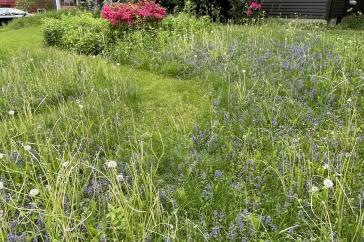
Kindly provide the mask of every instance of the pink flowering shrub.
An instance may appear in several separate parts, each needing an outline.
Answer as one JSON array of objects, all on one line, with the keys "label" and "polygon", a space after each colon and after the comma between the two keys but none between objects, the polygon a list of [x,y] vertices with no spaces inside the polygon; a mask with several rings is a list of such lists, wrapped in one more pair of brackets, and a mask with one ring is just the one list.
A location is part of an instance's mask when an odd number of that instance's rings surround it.
[{"label": "pink flowering shrub", "polygon": [[165,18],[166,14],[166,9],[162,7],[158,4],[153,1],[143,0],[136,3],[117,3],[110,5],[105,4],[101,11],[101,17],[106,20],[110,22],[113,26],[126,25],[134,25],[140,23],[146,23],[157,22]]},{"label": "pink flowering shrub", "polygon": [[253,0],[253,2],[252,0],[248,6],[247,10],[245,12],[248,16],[252,17],[258,15],[259,15],[260,12],[262,8],[262,5],[255,0]]}]

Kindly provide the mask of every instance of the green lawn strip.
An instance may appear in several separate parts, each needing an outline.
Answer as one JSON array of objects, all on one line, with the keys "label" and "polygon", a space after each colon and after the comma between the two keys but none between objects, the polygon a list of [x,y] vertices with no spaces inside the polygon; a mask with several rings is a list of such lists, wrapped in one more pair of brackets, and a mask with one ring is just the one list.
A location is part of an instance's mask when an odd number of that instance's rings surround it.
[{"label": "green lawn strip", "polygon": [[39,26],[35,26],[37,27],[32,27],[19,29],[15,30],[10,30],[0,31],[0,50],[14,51],[20,49],[32,49],[40,47],[42,43],[43,38],[41,34],[41,30]]},{"label": "green lawn strip", "polygon": [[[24,85],[32,86],[29,95],[38,97],[31,92],[38,92],[40,87],[45,87],[43,91],[50,90],[49,95],[57,96],[69,92],[69,90],[62,90],[66,84],[71,88],[79,83],[77,94],[68,100],[55,101],[52,107],[48,106],[44,112],[37,111],[29,121],[22,116],[15,122],[22,123],[26,121],[36,123],[49,115],[54,116],[59,110],[59,105],[64,109],[74,108],[76,99],[80,99],[87,110],[87,105],[93,105],[94,109],[107,103],[102,101],[103,96],[95,97],[92,91],[107,90],[112,93],[117,89],[115,85],[121,85],[127,81],[137,91],[136,100],[132,100],[125,106],[129,106],[129,112],[125,115],[132,119],[127,121],[128,131],[141,138],[167,139],[170,144],[174,143],[174,139],[181,135],[189,133],[198,118],[203,116],[203,110],[209,110],[209,97],[206,93],[206,88],[194,80],[179,80],[158,75],[124,66],[117,66],[99,57],[95,58],[84,56],[80,56],[48,48],[42,48],[40,31],[33,28],[25,28],[19,30],[0,32],[0,38],[4,44],[0,47],[15,54],[22,53],[40,65],[47,61],[54,61],[55,65],[61,65],[63,61],[68,73],[57,73],[56,69],[53,77],[44,76],[39,69],[26,70],[30,83]],[[78,73],[77,68],[84,69],[91,73],[88,87],[87,80],[76,81]],[[57,78],[56,90],[51,82],[48,78]],[[110,101],[110,106],[124,105]],[[22,73],[24,67],[20,67],[18,73]],[[30,97],[18,97],[25,100]],[[110,117],[98,117],[103,120]],[[36,46],[32,51],[29,46]],[[0,80],[3,84],[7,80]],[[62,77],[65,81],[62,86]],[[119,96],[115,92],[113,96]],[[113,115],[112,111],[107,115]],[[87,70],[93,68],[98,70]],[[19,78],[20,74],[14,79]],[[61,111],[66,113],[69,111]]]}]

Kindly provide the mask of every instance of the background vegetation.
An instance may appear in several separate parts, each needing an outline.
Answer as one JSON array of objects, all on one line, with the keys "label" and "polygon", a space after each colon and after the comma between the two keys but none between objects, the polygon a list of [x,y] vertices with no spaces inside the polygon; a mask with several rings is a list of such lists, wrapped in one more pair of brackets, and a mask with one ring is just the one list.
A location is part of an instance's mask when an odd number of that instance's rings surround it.
[{"label": "background vegetation", "polygon": [[[363,158],[364,144],[364,72],[363,31],[294,22],[283,23],[273,19],[256,25],[220,25],[185,14],[167,18],[156,26],[145,25],[128,29],[107,27],[108,34],[88,34],[103,25],[105,21],[77,12],[75,17],[46,19],[43,32],[39,31],[39,20],[19,30],[16,22],[0,33],[0,87],[0,158],[0,240],[17,241],[35,239],[39,241],[238,241],[355,241],[363,238],[364,172]],[[63,45],[65,31],[62,26],[72,20],[80,20],[78,34],[71,35],[72,45]],[[98,43],[98,56],[79,45],[99,36],[107,36],[106,45]],[[62,41],[55,48],[44,45],[42,33],[46,44],[53,45],[51,40]]]}]

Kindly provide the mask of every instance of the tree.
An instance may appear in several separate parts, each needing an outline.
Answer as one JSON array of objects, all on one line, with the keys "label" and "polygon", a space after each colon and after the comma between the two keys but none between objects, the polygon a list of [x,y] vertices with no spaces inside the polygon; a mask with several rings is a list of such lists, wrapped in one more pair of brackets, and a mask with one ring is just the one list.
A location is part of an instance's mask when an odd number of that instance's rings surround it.
[{"label": "tree", "polygon": [[16,6],[17,8],[22,10],[27,11],[31,8],[30,7],[36,3],[36,0],[17,0],[16,2]]}]

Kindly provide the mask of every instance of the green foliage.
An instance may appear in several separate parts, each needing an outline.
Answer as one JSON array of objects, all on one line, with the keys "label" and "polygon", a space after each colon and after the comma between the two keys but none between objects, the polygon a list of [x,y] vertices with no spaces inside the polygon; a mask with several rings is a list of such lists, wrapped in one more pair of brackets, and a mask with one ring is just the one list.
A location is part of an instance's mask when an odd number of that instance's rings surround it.
[{"label": "green foliage", "polygon": [[169,13],[173,13],[180,12],[184,9],[185,5],[185,0],[160,0],[159,3],[160,4],[167,9]]},{"label": "green foliage", "polygon": [[361,14],[354,15],[347,17],[344,18],[342,22],[339,26],[340,28],[347,29],[360,30],[364,30],[364,15],[360,13]]},{"label": "green foliage", "polygon": [[[184,52],[184,49],[176,49],[176,44],[184,43],[190,41],[190,38],[193,34],[197,36],[212,30],[212,26],[208,18],[197,18],[188,14],[181,13],[175,17],[170,16],[161,22],[158,29],[140,29],[131,31],[123,32],[115,42],[116,44],[109,47],[106,53],[107,56],[117,62],[124,64],[131,64],[137,67],[153,70],[160,68],[160,71],[166,74],[178,73],[181,75],[189,71],[190,65],[179,61],[181,57],[185,54],[178,51]],[[172,48],[176,51],[173,53],[169,52]],[[164,53],[168,55],[168,59],[165,59]]]},{"label": "green foliage", "polygon": [[[4,183],[0,193],[0,210],[4,210],[0,225],[0,240],[6,240],[9,234],[27,236],[26,240],[45,240],[47,235],[54,241],[327,241],[359,241],[363,235],[364,177],[363,153],[364,147],[364,70],[364,50],[362,46],[362,31],[326,28],[320,25],[271,21],[255,26],[218,25],[181,15],[176,18],[169,18],[160,25],[118,31],[104,56],[88,57],[41,46],[41,39],[28,34],[32,29],[0,32],[0,121],[0,153],[4,154],[1,159],[0,180]],[[35,186],[41,193],[32,198],[27,194]],[[108,167],[110,159],[116,162],[117,168]],[[33,49],[23,50],[30,42]],[[155,75],[151,71],[169,76]],[[327,186],[327,178],[332,185]]]},{"label": "green foliage", "polygon": [[99,54],[105,49],[109,40],[110,30],[109,24],[104,20],[94,17],[90,14],[86,13],[82,13],[74,16],[65,15],[58,19],[44,19],[43,31],[46,43],[51,46],[56,46],[70,50],[78,53],[87,54]]},{"label": "green foliage", "polygon": [[217,21],[221,21],[225,22],[229,20],[234,20],[236,21],[242,18],[245,8],[247,1],[243,0],[212,0],[214,1],[206,0],[190,0],[193,4],[193,9],[194,13],[198,16],[209,16],[212,20]]},{"label": "green foliage", "polygon": [[19,9],[26,11],[28,11],[31,6],[35,4],[37,0],[17,0],[16,3],[16,7]]}]

